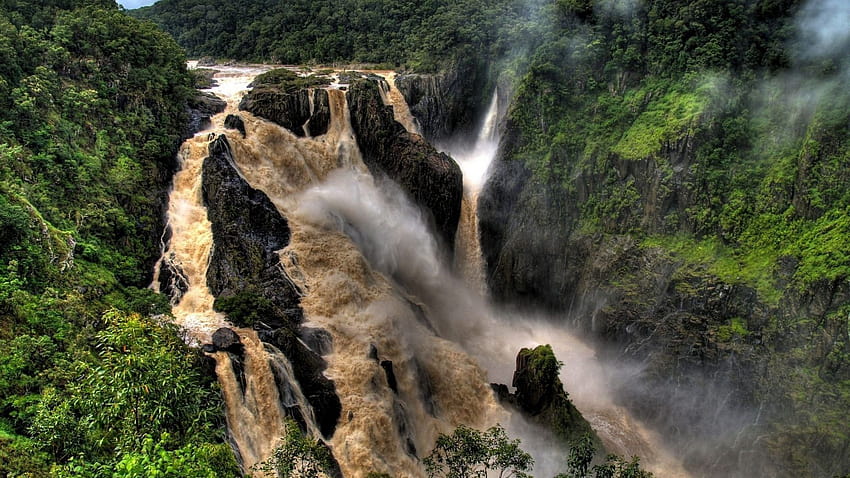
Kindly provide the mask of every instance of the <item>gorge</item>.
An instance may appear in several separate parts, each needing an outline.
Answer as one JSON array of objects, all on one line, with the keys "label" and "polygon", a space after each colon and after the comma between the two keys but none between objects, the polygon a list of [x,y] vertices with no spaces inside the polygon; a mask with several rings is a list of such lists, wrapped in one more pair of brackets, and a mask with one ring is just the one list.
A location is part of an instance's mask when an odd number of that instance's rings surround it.
[{"label": "gorge", "polygon": [[[323,476],[445,476],[434,457],[484,462],[480,450],[450,447],[490,440],[532,475],[661,476],[845,476],[850,468],[850,326],[850,152],[849,7],[840,0],[436,0],[417,2],[381,0],[163,0],[139,10],[123,11],[110,0],[0,3],[0,476],[115,477],[231,477],[291,474],[292,463],[321,466]],[[535,466],[529,471],[522,450],[532,452]]]},{"label": "gorge", "polygon": [[[504,423],[509,433],[529,444],[541,475],[553,475],[565,469],[566,450],[550,432],[499,406],[488,382],[508,383],[518,349],[551,342],[558,356],[571,357],[562,378],[610,451],[625,455],[641,454],[648,467],[663,476],[683,476],[684,472],[664,450],[659,440],[613,403],[603,368],[585,346],[566,332],[492,309],[482,295],[482,269],[476,227],[475,202],[497,142],[498,102],[495,93],[478,134],[458,157],[465,168],[464,194],[455,246],[455,273],[435,231],[401,188],[385,176],[372,176],[362,157],[349,117],[358,115],[366,128],[385,129],[373,116],[407,110],[384,78],[345,72],[354,82],[307,90],[310,125],[314,124],[315,104],[329,104],[326,133],[301,136],[245,110],[265,111],[241,91],[263,70],[217,67],[215,93],[227,99],[228,107],[212,118],[212,128],[185,142],[170,201],[168,222],[170,233],[157,279],[165,267],[184,287],[171,287],[175,318],[197,343],[215,344],[216,369],[227,404],[230,435],[246,472],[268,458],[284,433],[283,416],[295,418],[312,438],[326,440],[344,476],[362,476],[375,471],[396,476],[425,476],[419,461],[438,435],[462,424],[483,427]],[[217,343],[216,335],[223,336],[226,317],[213,309],[214,300],[243,295],[247,289],[277,304],[249,328],[236,328],[235,343]],[[317,371],[331,379],[322,399],[317,397],[316,378],[303,378]],[[592,366],[594,388],[573,377]],[[230,289],[215,284],[222,281],[237,282]],[[432,151],[437,162],[452,161]],[[301,309],[287,316],[273,311]],[[229,126],[238,114],[239,131]],[[356,109],[364,103],[371,109],[365,113]],[[409,141],[424,141],[414,132]],[[154,287],[166,290],[156,279]]]}]

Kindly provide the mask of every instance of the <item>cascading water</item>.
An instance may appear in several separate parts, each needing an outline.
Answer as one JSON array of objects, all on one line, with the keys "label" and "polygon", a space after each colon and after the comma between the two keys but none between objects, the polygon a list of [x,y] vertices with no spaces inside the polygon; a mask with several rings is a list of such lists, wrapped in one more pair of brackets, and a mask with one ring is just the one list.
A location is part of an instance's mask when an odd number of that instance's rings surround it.
[{"label": "cascading water", "polygon": [[463,172],[464,182],[464,192],[460,220],[456,237],[456,247],[454,261],[454,267],[460,276],[465,278],[467,283],[482,295],[486,295],[486,288],[478,228],[477,209],[478,196],[486,179],[487,171],[498,150],[499,136],[499,101],[498,88],[493,93],[487,110],[474,143],[454,142],[450,146],[445,148],[446,152],[456,159]]},{"label": "cascading water", "polygon": [[[497,405],[488,381],[508,383],[518,348],[550,342],[561,359],[582,367],[565,366],[562,379],[582,410],[602,410],[592,422],[613,451],[649,457],[656,448],[640,429],[629,427],[628,415],[607,400],[611,395],[603,381],[593,390],[578,382],[581,370],[594,367],[592,353],[568,334],[549,325],[515,318],[498,318],[475,288],[483,287],[475,208],[476,197],[498,143],[498,99],[495,94],[471,154],[455,153],[465,175],[465,216],[459,227],[457,249],[472,272],[465,272],[469,287],[441,262],[439,250],[416,209],[393,183],[376,183],[363,163],[350,126],[345,92],[332,88],[328,91],[332,119],[327,134],[302,139],[281,127],[241,111],[247,136],[228,134],[233,158],[242,176],[253,187],[264,192],[287,220],[291,231],[290,244],[279,252],[282,266],[304,294],[300,303],[309,327],[320,327],[332,335],[325,374],[333,380],[343,408],[335,433],[328,442],[346,477],[361,477],[372,471],[398,476],[425,476],[418,458],[427,454],[437,435],[464,424],[483,428],[501,421],[537,458],[536,475],[549,476],[562,471],[565,452],[541,432]],[[214,243],[200,193],[201,166],[211,135],[228,133],[222,126],[225,113],[235,113],[240,93],[259,69],[229,68],[219,74],[216,93],[229,101],[226,112],[213,118],[213,129],[187,141],[181,151],[181,170],[175,177],[168,218],[172,234],[162,260],[186,282],[185,292],[174,299],[174,317],[199,343],[208,343],[212,332],[227,322],[212,310],[213,297],[206,285],[206,270]],[[237,329],[245,349],[242,378],[226,352],[216,352],[217,370],[227,406],[228,427],[247,471],[266,458],[278,443],[287,410],[296,406],[315,439],[319,437],[308,405],[283,354],[261,343],[253,331]],[[657,454],[654,460],[661,475],[683,476]],[[394,105],[397,118],[410,114],[389,89],[384,100]],[[408,118],[406,128],[415,130],[415,122]],[[613,436],[620,430],[628,430],[619,438]]]}]

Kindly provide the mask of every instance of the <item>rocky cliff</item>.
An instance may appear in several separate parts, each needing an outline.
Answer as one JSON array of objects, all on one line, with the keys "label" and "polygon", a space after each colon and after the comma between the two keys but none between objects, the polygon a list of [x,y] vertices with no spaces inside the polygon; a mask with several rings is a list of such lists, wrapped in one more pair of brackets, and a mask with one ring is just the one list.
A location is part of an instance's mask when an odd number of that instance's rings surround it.
[{"label": "rocky cliff", "polygon": [[369,79],[361,79],[352,83],[347,94],[352,127],[365,163],[375,177],[386,176],[396,182],[415,202],[423,208],[438,237],[451,249],[460,216],[460,210],[463,191],[462,174],[458,165],[444,153],[439,153],[419,135],[408,133],[403,126],[394,120],[392,107],[383,105],[378,83]]},{"label": "rocky cliff", "polygon": [[239,105],[239,109],[276,123],[298,136],[320,136],[327,132],[330,121],[330,110],[328,94],[326,90],[321,88],[312,89],[306,88],[290,91],[274,85],[262,85],[256,87],[243,97]]},{"label": "rocky cliff", "polygon": [[[641,416],[665,431],[692,470],[735,477],[758,473],[829,475],[840,470],[839,459],[846,443],[834,437],[830,445],[816,437],[834,433],[835,421],[817,432],[799,412],[804,405],[792,396],[816,389],[815,407],[826,416],[841,416],[844,405],[826,399],[847,372],[842,328],[850,295],[846,274],[829,272],[832,263],[806,257],[807,250],[819,247],[828,235],[811,236],[816,246],[785,247],[776,240],[799,241],[801,232],[780,232],[772,239],[759,239],[765,246],[746,246],[756,233],[762,235],[777,211],[784,211],[787,223],[820,231],[819,223],[844,228],[811,207],[811,187],[823,189],[824,170],[814,173],[845,143],[815,125],[810,132],[821,158],[812,160],[809,147],[802,146],[792,158],[791,177],[765,184],[768,206],[745,203],[729,204],[740,192],[711,191],[708,158],[730,134],[716,117],[706,113],[639,158],[617,150],[589,157],[567,145],[553,145],[548,165],[529,159],[529,143],[519,106],[515,105],[492,175],[479,199],[479,219],[488,283],[497,301],[566,312],[574,325],[609,344],[609,356],[642,364],[642,373],[622,388],[622,400]],[[819,278],[802,279],[803,263],[817,262]],[[788,448],[803,448],[806,452],[788,462]],[[792,415],[800,432],[789,436],[787,421]],[[739,220],[716,219],[732,211]],[[747,227],[752,214],[764,222]],[[727,194],[725,205],[709,198]],[[536,101],[525,97],[525,109]],[[751,458],[739,460],[742,450]],[[762,433],[772,439],[757,440]]]},{"label": "rocky cliff", "polygon": [[335,392],[334,383],[322,374],[327,365],[319,354],[307,347],[299,336],[316,335],[316,330],[302,330],[303,313],[299,305],[301,292],[285,274],[277,252],[289,243],[290,232],[287,223],[264,193],[254,189],[243,179],[234,165],[229,143],[225,135],[219,135],[209,146],[210,156],[203,161],[203,198],[211,225],[215,243],[207,275],[207,283],[216,298],[216,308],[228,313],[228,318],[237,325],[256,329],[261,340],[274,346],[284,353],[292,364],[295,375],[307,399],[313,407],[320,431],[327,437],[332,436],[341,412],[340,402]]},{"label": "rocky cliff", "polygon": [[481,112],[486,106],[485,101],[490,92],[490,69],[479,60],[470,58],[465,61],[459,61],[442,72],[434,74],[421,74],[411,73],[398,75],[394,82],[404,96],[413,115],[417,118],[424,136],[431,142],[439,142],[455,135],[473,134]]}]

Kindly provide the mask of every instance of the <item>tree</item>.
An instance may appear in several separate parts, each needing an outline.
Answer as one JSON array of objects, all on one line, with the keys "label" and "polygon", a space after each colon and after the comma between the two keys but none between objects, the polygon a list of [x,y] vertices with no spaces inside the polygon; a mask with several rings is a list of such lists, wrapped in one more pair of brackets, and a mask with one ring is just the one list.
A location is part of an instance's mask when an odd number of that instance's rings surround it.
[{"label": "tree", "polygon": [[[153,319],[111,310],[102,316],[108,326],[94,335],[96,354],[71,364],[73,381],[67,387],[68,401],[79,416],[79,428],[85,435],[83,449],[94,448],[109,454],[112,448],[140,447],[144,440],[168,429],[179,438],[195,435],[215,435],[210,425],[221,403],[219,398],[207,383],[209,379],[200,374],[197,353],[189,351],[180,338],[175,327]],[[62,411],[61,417],[70,417],[71,409],[61,407],[62,399],[53,394],[45,393],[33,419],[32,432],[45,449],[61,449],[65,454],[69,435],[62,420],[57,418],[57,412]]]},{"label": "tree", "polygon": [[318,478],[320,474],[331,475],[333,467],[333,459],[329,451],[321,442],[312,440],[304,434],[293,420],[287,419],[284,424],[285,435],[282,439],[282,444],[275,449],[269,459],[254,466],[255,470],[267,473],[275,473],[280,478]]},{"label": "tree", "polygon": [[502,427],[497,425],[483,432],[461,425],[450,435],[441,434],[438,438],[434,450],[423,460],[429,477],[462,478],[487,478],[489,472],[498,473],[498,477],[503,478],[515,477],[520,478],[531,477],[526,473],[534,467],[531,455],[522,450],[518,439],[510,440]]},{"label": "tree", "polygon": [[609,454],[606,458],[606,462],[590,467],[596,451],[591,436],[587,434],[572,443],[567,461],[568,469],[567,474],[560,474],[555,478],[588,478],[592,476],[596,478],[651,478],[653,474],[640,468],[639,458],[635,455],[628,461],[617,455]]}]

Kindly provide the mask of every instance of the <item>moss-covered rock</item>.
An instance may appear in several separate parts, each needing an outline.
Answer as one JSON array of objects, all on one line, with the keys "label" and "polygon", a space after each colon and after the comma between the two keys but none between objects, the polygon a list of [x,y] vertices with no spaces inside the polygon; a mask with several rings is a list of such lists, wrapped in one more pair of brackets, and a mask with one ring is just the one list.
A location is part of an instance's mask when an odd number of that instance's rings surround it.
[{"label": "moss-covered rock", "polygon": [[586,435],[591,437],[593,443],[597,450],[603,450],[601,442],[587,421],[571,402],[559,378],[559,372],[563,364],[556,358],[550,345],[541,345],[533,349],[523,348],[518,352],[512,386],[516,387],[516,393],[510,394],[504,385],[494,385],[494,389],[501,401],[515,407],[532,421],[552,431],[565,445],[569,445]]}]

